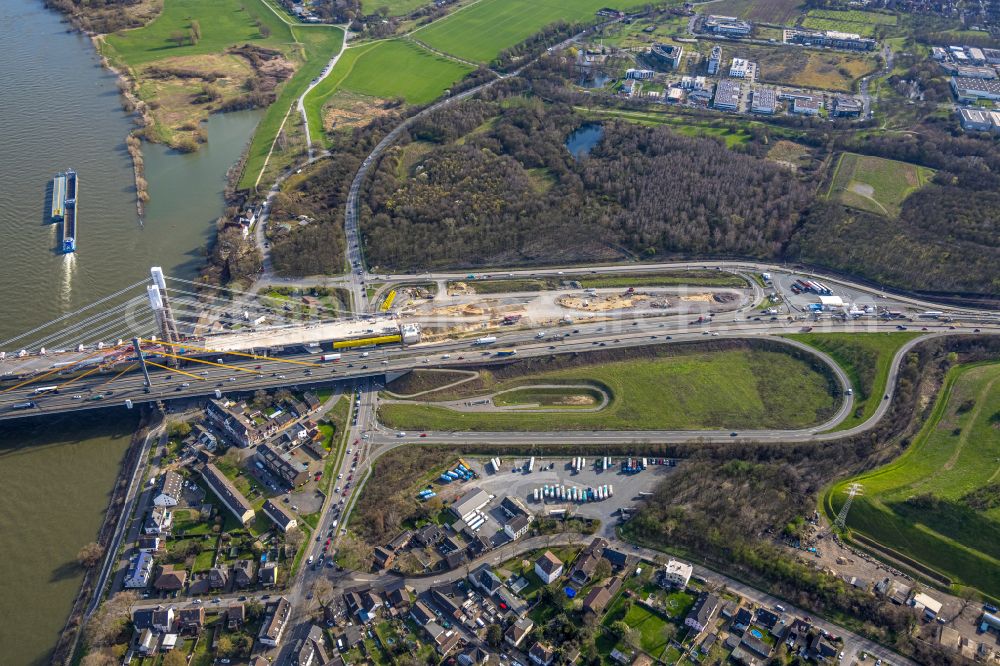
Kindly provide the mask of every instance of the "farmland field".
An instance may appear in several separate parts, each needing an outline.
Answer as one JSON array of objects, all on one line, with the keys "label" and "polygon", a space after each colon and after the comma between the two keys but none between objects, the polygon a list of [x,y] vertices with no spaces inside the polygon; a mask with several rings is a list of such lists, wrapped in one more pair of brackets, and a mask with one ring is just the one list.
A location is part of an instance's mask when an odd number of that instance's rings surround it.
[{"label": "farmland field", "polygon": [[827,196],[847,206],[894,218],[899,215],[902,202],[912,193],[928,183],[933,176],[935,170],[902,162],[875,157],[864,156],[852,153],[844,153],[838,162]]},{"label": "farmland field", "polygon": [[382,421],[391,427],[418,430],[573,430],[606,429],[634,430],[655,429],[750,428],[766,427],[785,428],[807,427],[831,415],[836,405],[827,378],[800,361],[780,351],[761,351],[746,348],[714,352],[681,352],[675,355],[660,355],[660,351],[646,351],[645,357],[594,364],[581,360],[576,366],[546,371],[542,360],[540,371],[498,381],[484,369],[484,380],[472,389],[473,383],[421,398],[427,400],[460,399],[533,384],[598,384],[612,396],[606,409],[590,413],[532,413],[461,412],[427,403],[383,402],[379,412]]},{"label": "farmland field", "polygon": [[893,14],[855,10],[842,11],[838,10],[831,10],[813,9],[808,11],[806,16],[809,18],[828,19],[847,22],[871,25],[875,24],[893,26],[897,25],[897,17]]},{"label": "farmland field", "polygon": [[855,482],[861,483],[864,492],[855,499],[847,520],[848,527],[965,584],[996,598],[1000,596],[1000,363],[954,368],[948,375],[931,417],[903,455],[891,464],[834,486],[823,500],[828,515],[835,515],[844,502],[846,485]]},{"label": "farmland field", "polygon": [[810,345],[828,354],[847,373],[855,393],[855,412],[833,429],[840,430],[851,428],[862,423],[872,416],[881,401],[884,394],[892,358],[900,347],[913,338],[920,336],[918,332],[880,332],[876,333],[820,333],[794,334],[787,337]]},{"label": "farmland field", "polygon": [[[546,26],[561,20],[571,22],[592,20],[597,10],[608,5],[604,0],[482,0],[457,11],[450,16],[415,31],[414,37],[436,49],[470,61],[487,62],[492,60],[503,50],[525,40]],[[640,0],[624,0],[614,5],[623,10],[645,4]]]},{"label": "farmland field", "polygon": [[792,25],[804,6],[803,0],[722,0],[711,5],[711,13],[715,14],[736,16],[758,22],[770,23],[782,25]]}]

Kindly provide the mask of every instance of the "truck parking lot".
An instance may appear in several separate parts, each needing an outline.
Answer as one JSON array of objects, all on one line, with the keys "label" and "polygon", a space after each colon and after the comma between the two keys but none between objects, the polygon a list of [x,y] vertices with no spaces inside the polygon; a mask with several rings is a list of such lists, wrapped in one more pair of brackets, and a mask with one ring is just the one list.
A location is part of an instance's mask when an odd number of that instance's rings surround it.
[{"label": "truck parking lot", "polygon": [[[653,458],[647,458],[647,469],[633,473],[624,473],[621,466],[622,458],[612,457],[612,466],[608,470],[596,469],[603,456],[586,456],[586,463],[579,471],[573,470],[573,457],[547,458],[536,457],[533,471],[526,471],[528,458],[501,459],[500,471],[495,471],[489,460],[465,458],[481,477],[473,484],[498,497],[512,495],[522,501],[529,511],[542,515],[563,511],[568,515],[602,520],[601,534],[614,536],[614,526],[621,515],[621,510],[635,507],[642,498],[641,493],[651,493],[658,482],[675,468],[665,464],[652,464]],[[534,490],[547,485],[555,485],[584,489],[613,484],[614,495],[603,500],[586,502],[551,499],[534,501]]]}]

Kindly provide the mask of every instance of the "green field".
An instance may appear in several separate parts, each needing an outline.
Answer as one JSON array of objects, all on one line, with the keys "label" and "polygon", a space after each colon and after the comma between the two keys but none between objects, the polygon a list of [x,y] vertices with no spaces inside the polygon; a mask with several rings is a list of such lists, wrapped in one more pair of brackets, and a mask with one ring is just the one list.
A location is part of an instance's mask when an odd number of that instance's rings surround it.
[{"label": "green field", "polygon": [[847,206],[894,218],[899,216],[901,204],[910,194],[927,184],[933,176],[935,170],[903,162],[876,157],[865,156],[853,153],[843,153],[838,161],[827,196]]},{"label": "green field", "polygon": [[[496,430],[501,431],[701,429],[718,428],[805,428],[831,415],[836,408],[827,378],[783,352],[739,350],[660,356],[650,352],[649,357],[536,372],[500,382],[487,382],[475,393],[480,394],[541,383],[596,383],[609,392],[612,400],[604,410],[588,413],[464,413],[430,404],[383,403],[378,414],[389,427],[418,430]],[[472,391],[459,386],[448,391],[447,398],[471,397]],[[445,399],[432,394],[427,398]]]},{"label": "green field", "polygon": [[653,126],[668,125],[673,130],[686,136],[697,137],[716,137],[722,139],[729,148],[747,143],[751,138],[750,133],[743,129],[728,127],[718,127],[705,123],[700,123],[692,119],[667,112],[653,111],[638,111],[611,109],[581,109],[585,116],[597,119],[611,117],[642,125]]},{"label": "green field", "polygon": [[373,14],[385,7],[388,11],[387,16],[405,16],[422,7],[432,4],[432,0],[362,0],[362,12],[367,15]]},{"label": "green field", "polygon": [[1000,597],[1000,363],[953,368],[949,373],[931,417],[903,455],[891,464],[837,485],[823,499],[827,513],[834,516],[843,504],[847,484],[860,482],[864,492],[855,498],[847,520],[848,527],[951,577],[996,598]]},{"label": "green field", "polygon": [[[503,50],[524,41],[548,25],[561,20],[569,22],[590,22],[595,19],[595,11],[609,4],[603,0],[482,0],[456,11],[452,15],[415,31],[414,36],[436,49],[464,59],[479,62],[490,62]],[[624,0],[612,5],[623,10],[645,4],[640,0]]]},{"label": "green field", "polygon": [[894,14],[856,10],[846,10],[848,11],[834,10],[812,9],[805,14],[807,18],[825,19],[858,24],[896,26],[898,22],[897,16]]},{"label": "green field", "polygon": [[527,387],[506,392],[494,398],[494,404],[500,406],[529,406],[537,405],[538,407],[564,409],[597,407],[603,401],[603,396],[600,390],[575,387],[557,388],[535,387]]},{"label": "green field", "polygon": [[729,15],[751,20],[755,22],[771,23],[791,26],[804,7],[805,2],[801,0],[721,0],[711,5],[711,13],[719,15]]},{"label": "green field", "polygon": [[[262,0],[214,0],[208,3],[197,0],[166,0],[159,16],[144,27],[107,35],[104,42],[110,49],[105,51],[112,61],[132,66],[172,57],[222,52],[230,46],[251,42],[275,48],[288,47],[294,40],[290,26],[276,16]],[[202,37],[193,45],[178,46],[169,39],[176,31],[187,33],[192,21],[197,19]],[[270,37],[264,38],[256,24],[257,19],[271,31]]]},{"label": "green field", "polygon": [[814,30],[825,31],[837,31],[849,33],[855,33],[862,37],[872,37],[875,33],[875,25],[867,23],[853,23],[831,18],[820,18],[808,16],[801,23],[802,27]]},{"label": "green field", "polygon": [[855,411],[832,430],[848,429],[867,421],[878,407],[884,395],[891,361],[897,350],[910,340],[921,335],[916,332],[880,332],[876,333],[821,333],[793,334],[786,337],[800,341],[828,354],[848,375],[855,393]]},{"label": "green field", "polygon": [[457,61],[436,55],[412,42],[401,40],[388,40],[347,49],[341,57],[332,73],[310,92],[304,101],[312,139],[325,143],[323,128],[323,107],[333,94],[341,89],[385,99],[400,98],[410,104],[425,104],[439,97],[443,92],[470,72],[472,68]]}]

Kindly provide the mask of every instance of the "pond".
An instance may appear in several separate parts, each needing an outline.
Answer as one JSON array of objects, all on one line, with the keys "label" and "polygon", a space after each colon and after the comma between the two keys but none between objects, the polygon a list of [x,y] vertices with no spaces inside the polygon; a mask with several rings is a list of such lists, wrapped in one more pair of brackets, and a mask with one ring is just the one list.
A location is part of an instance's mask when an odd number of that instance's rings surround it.
[{"label": "pond", "polygon": [[575,158],[578,159],[589,154],[593,147],[599,142],[603,135],[604,131],[602,126],[597,123],[590,123],[582,126],[569,135],[566,142],[566,147]]},{"label": "pond", "polygon": [[583,75],[580,79],[578,85],[584,88],[593,89],[601,89],[605,87],[607,83],[611,81],[612,77],[599,71],[595,71]]}]

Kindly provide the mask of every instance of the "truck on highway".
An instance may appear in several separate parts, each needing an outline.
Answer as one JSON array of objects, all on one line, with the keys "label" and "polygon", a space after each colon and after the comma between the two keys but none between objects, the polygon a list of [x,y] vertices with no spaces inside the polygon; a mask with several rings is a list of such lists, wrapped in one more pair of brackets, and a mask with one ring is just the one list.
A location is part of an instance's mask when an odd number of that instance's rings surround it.
[{"label": "truck on highway", "polygon": [[473,344],[476,345],[487,345],[495,343],[497,340],[496,336],[485,336],[476,339]]},{"label": "truck on highway", "polygon": [[535,461],[535,457],[531,457],[528,463],[527,470],[529,473],[534,471],[533,470]]},{"label": "truck on highway", "polygon": [[495,353],[497,357],[507,357],[512,356],[517,354],[516,350],[512,349],[506,349],[504,350],[499,350]]},{"label": "truck on highway", "polygon": [[326,362],[332,362],[339,361],[343,356],[339,353],[333,353],[331,354],[326,354],[321,357],[321,361]]},{"label": "truck on highway", "polygon": [[30,409],[36,407],[36,404],[32,401],[28,401],[14,404],[11,408],[13,410],[21,410]]}]

